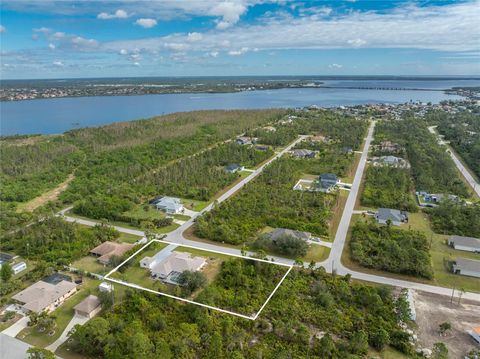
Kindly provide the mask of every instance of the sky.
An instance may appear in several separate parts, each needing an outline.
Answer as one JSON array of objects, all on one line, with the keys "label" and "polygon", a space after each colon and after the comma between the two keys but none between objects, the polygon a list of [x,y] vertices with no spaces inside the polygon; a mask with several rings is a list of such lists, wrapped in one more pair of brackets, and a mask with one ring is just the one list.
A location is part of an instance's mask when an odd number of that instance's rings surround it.
[{"label": "sky", "polygon": [[140,1],[128,0],[106,1],[3,0],[0,12],[0,75],[3,79],[157,76],[230,76],[269,75],[434,75],[439,76],[480,75],[480,0],[452,1],[448,0],[432,1],[358,0],[336,1],[242,0],[184,0]]}]

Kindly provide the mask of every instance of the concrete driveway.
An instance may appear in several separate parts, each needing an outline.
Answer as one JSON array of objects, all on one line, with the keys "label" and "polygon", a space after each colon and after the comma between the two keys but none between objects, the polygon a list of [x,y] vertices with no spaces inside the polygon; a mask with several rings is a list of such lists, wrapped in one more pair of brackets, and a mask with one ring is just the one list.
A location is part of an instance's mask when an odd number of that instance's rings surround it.
[{"label": "concrete driveway", "polygon": [[2,331],[2,333],[7,335],[11,337],[16,337],[20,331],[27,327],[30,318],[25,316],[13,324],[13,325]]},{"label": "concrete driveway", "polygon": [[45,348],[53,352],[55,352],[59,346],[65,342],[67,340],[68,334],[74,326],[78,324],[81,325],[85,324],[90,318],[88,318],[81,316],[74,315],[73,317],[57,340]]}]

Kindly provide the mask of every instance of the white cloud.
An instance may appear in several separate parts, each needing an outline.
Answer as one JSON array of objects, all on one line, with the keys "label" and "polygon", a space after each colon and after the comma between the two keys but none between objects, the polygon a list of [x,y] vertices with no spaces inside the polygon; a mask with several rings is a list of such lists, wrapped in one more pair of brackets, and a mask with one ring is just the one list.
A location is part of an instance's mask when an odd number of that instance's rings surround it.
[{"label": "white cloud", "polygon": [[141,19],[137,19],[135,23],[140,26],[144,28],[151,28],[157,25],[157,21],[155,19],[147,18],[139,18]]},{"label": "white cloud", "polygon": [[90,48],[95,48],[99,46],[98,41],[97,41],[93,39],[86,39],[82,37],[78,36],[75,36],[71,38],[71,43],[74,47],[79,48],[87,49]]},{"label": "white cloud", "polygon": [[124,49],[122,49],[118,52],[122,55],[127,55],[128,54],[128,50]]},{"label": "white cloud", "polygon": [[0,25],[0,33],[2,33],[6,32],[6,27],[2,25]]},{"label": "white cloud", "polygon": [[100,19],[104,20],[113,19],[124,19],[129,17],[130,16],[125,10],[119,9],[112,13],[102,12],[97,15],[97,18]]},{"label": "white cloud", "polygon": [[133,65],[137,67],[140,67],[140,63],[138,62],[134,62]]},{"label": "white cloud", "polygon": [[49,46],[49,49],[53,50],[57,47],[52,43],[49,43],[48,48]]},{"label": "white cloud", "polygon": [[63,62],[59,60],[54,60],[52,64],[57,67],[63,67],[65,66]]},{"label": "white cloud", "polygon": [[188,33],[187,38],[188,41],[190,42],[194,42],[201,41],[203,39],[203,35],[197,32],[191,32],[193,33]]},{"label": "white cloud", "polygon": [[208,55],[215,58],[218,57],[219,53],[218,51],[213,51],[208,54]]},{"label": "white cloud", "polygon": [[226,1],[215,5],[209,10],[209,15],[222,17],[222,20],[217,23],[217,28],[222,30],[227,28],[235,24],[239,21],[241,15],[245,13],[247,9],[247,6],[239,2],[234,2]]},{"label": "white cloud", "polygon": [[357,38],[355,39],[351,39],[347,41],[348,44],[353,46],[354,47],[360,47],[364,46],[367,42],[366,41],[362,39]]},{"label": "white cloud", "polygon": [[237,56],[241,55],[245,53],[249,50],[248,47],[244,47],[238,50],[232,50],[227,53],[232,56]]},{"label": "white cloud", "polygon": [[164,47],[170,50],[178,52],[181,51],[185,51],[189,49],[190,47],[189,45],[184,43],[173,42],[171,43],[166,43],[165,42]]},{"label": "white cloud", "polygon": [[343,68],[343,65],[335,63],[334,63],[327,66],[331,69],[339,69]]},{"label": "white cloud", "polygon": [[67,35],[63,32],[56,32],[50,37],[55,40],[60,40],[65,38],[66,36]]},{"label": "white cloud", "polygon": [[42,27],[38,28],[34,28],[32,31],[36,33],[40,33],[47,34],[51,32],[52,30],[49,28],[45,27]]}]

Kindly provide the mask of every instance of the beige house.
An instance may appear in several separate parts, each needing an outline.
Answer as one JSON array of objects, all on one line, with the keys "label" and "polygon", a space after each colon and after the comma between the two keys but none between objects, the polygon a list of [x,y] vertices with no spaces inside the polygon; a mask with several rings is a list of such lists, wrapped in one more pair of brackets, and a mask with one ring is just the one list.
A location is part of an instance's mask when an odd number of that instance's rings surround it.
[{"label": "beige house", "polygon": [[101,309],[101,303],[98,297],[93,295],[89,295],[89,296],[79,303],[74,307],[75,313],[75,315],[87,318],[91,318],[95,316]]},{"label": "beige house", "polygon": [[158,278],[167,282],[173,283],[175,284],[178,277],[182,272],[187,271],[198,271],[202,269],[205,265],[207,263],[205,258],[197,256],[193,257],[189,253],[181,252],[173,252],[158,263],[151,267],[151,274],[154,278]]},{"label": "beige house", "polygon": [[54,310],[63,303],[66,299],[75,294],[77,287],[75,283],[63,280],[56,284],[53,284],[41,281],[35,283],[29,287],[13,296],[11,298],[21,303],[22,303],[22,308],[26,313],[31,311],[38,313],[45,311],[50,312]]},{"label": "beige house", "polygon": [[105,265],[109,263],[111,256],[118,256],[120,257],[132,248],[134,247],[134,244],[120,243],[110,241],[106,241],[101,244],[90,251],[90,255],[91,254],[98,257],[98,261]]}]

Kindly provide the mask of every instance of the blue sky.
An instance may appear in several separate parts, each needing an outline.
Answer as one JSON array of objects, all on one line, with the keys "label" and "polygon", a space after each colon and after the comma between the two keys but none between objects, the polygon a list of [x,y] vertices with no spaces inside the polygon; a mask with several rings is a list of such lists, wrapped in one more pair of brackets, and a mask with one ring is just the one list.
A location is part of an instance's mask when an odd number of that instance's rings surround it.
[{"label": "blue sky", "polygon": [[414,1],[352,0],[348,1],[188,0],[139,1],[129,0],[106,1],[2,0],[0,24],[1,48],[1,61],[0,74],[2,78],[57,78],[80,77],[256,75],[480,75],[480,1]]}]

